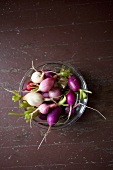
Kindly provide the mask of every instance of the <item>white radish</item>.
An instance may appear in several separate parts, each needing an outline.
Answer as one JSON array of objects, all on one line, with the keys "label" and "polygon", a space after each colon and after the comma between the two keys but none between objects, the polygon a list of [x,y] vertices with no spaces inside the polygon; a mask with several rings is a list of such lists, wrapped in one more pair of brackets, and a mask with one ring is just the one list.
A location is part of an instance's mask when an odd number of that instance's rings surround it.
[{"label": "white radish", "polygon": [[[51,101],[56,102],[51,98],[44,98],[43,95],[37,92],[29,91],[31,92],[27,93],[25,96],[24,95],[22,99],[26,101],[32,106],[38,107],[45,101]],[[54,107],[54,104],[51,104],[50,106],[51,108]]]},{"label": "white radish", "polygon": [[43,81],[44,77],[44,73],[42,73],[38,71],[34,72],[31,76],[31,81],[35,83],[41,83]]},{"label": "white radish", "polygon": [[23,97],[23,100],[25,100],[32,106],[36,106],[37,107],[44,102],[44,98],[40,93],[32,92],[32,91],[28,93]]}]

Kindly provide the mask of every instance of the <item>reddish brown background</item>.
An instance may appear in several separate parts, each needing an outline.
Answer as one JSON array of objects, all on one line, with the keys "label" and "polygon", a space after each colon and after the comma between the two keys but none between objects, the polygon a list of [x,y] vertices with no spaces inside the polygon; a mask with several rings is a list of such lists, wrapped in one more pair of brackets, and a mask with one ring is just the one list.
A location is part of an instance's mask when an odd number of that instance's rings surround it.
[{"label": "reddish brown background", "polygon": [[84,76],[88,84],[88,88],[94,93],[89,96],[88,105],[98,109],[106,116],[107,120],[105,121],[95,112],[87,109],[78,122],[64,129],[57,131],[52,131],[50,135],[47,138],[47,143],[43,143],[39,151],[37,151],[37,147],[42,138],[43,130],[35,126],[31,130],[22,118],[18,118],[8,116],[7,113],[13,110],[19,111],[18,104],[14,104],[11,100],[11,94],[0,88],[0,160],[0,169],[11,170],[58,170],[113,170],[113,0],[57,0],[20,0],[16,1],[12,0],[1,0],[0,3],[0,85],[13,89],[18,89],[19,83],[25,72],[31,65],[32,59],[36,64],[46,60],[60,60],[72,64],[75,68],[79,68]]}]

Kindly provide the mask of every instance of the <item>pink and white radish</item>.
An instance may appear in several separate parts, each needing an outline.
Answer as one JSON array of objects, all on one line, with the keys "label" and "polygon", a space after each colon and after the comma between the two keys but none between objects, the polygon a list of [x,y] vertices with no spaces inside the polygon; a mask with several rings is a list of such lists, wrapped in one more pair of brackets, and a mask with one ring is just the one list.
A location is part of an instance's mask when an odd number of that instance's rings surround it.
[{"label": "pink and white radish", "polygon": [[45,79],[40,83],[38,91],[45,92],[49,92],[51,90],[55,83],[56,79],[57,78],[52,77],[53,78],[47,78]]},{"label": "pink and white radish", "polygon": [[61,89],[57,87],[53,87],[49,92],[49,97],[55,99],[55,100],[59,100],[62,94],[61,90],[59,90]]},{"label": "pink and white radish", "polygon": [[38,108],[39,111],[43,114],[47,114],[51,111],[50,110],[55,108],[56,106],[57,108],[57,104],[54,103],[50,104],[42,103]]},{"label": "pink and white radish", "polygon": [[48,104],[44,103],[42,103],[38,108],[38,109],[42,114],[46,114],[49,113],[50,109],[50,106]]}]

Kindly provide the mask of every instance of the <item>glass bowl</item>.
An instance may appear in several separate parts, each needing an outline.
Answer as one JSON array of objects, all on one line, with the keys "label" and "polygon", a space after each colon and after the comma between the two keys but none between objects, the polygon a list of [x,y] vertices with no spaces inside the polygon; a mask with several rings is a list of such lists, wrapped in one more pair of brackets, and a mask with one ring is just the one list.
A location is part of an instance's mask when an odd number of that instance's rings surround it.
[{"label": "glass bowl", "polygon": [[[59,72],[59,71],[63,65],[65,68],[66,69],[70,69],[70,70],[74,76],[75,75],[80,81],[81,85],[81,89],[88,90],[87,87],[86,81],[85,80],[79,71],[69,64],[65,64],[64,62],[56,61],[48,61],[41,63],[36,63],[38,64],[34,67],[38,70],[42,70],[42,68],[45,70],[51,70],[55,72]],[[53,129],[63,128],[69,125],[70,125],[75,122],[81,117],[84,112],[88,101],[88,96],[87,98],[82,100],[81,103],[84,105],[77,106],[76,110],[76,114],[73,116],[71,116],[69,120],[65,123],[62,123],[65,121],[61,119],[60,122],[59,124],[59,122],[55,124],[52,128]],[[30,68],[25,74],[20,83],[19,90],[20,91],[22,91],[26,86],[26,85],[30,80],[30,78],[32,74],[34,71],[34,70]],[[33,124],[34,124],[42,128],[48,128],[48,126],[47,121],[44,121],[40,120],[37,116],[37,119],[34,119]]]}]

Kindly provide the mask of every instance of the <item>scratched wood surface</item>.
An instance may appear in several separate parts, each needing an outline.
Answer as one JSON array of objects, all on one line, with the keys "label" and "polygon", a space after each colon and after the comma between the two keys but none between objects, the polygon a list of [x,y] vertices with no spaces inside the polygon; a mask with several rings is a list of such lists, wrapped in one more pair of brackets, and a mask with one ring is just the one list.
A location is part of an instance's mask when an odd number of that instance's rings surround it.
[{"label": "scratched wood surface", "polygon": [[11,101],[11,94],[7,92],[0,87],[0,170],[37,170],[76,170],[112,170],[113,168],[113,1],[111,0],[53,0],[21,0],[17,1],[11,0],[1,0],[0,3],[0,86],[18,90],[19,83],[27,69],[31,67],[31,61],[33,60],[35,64],[47,60],[52,60],[61,61],[72,64],[75,68],[79,68],[87,81],[88,87],[93,93],[89,98],[88,105],[93,107],[101,111],[107,119],[106,121],[95,112],[87,109],[81,118],[70,126],[64,129],[52,131],[47,138],[47,142],[43,144],[38,152],[37,148],[42,138],[44,130],[35,125],[31,130],[22,118],[9,117],[7,113],[11,111],[22,111],[18,108],[18,104]]}]

